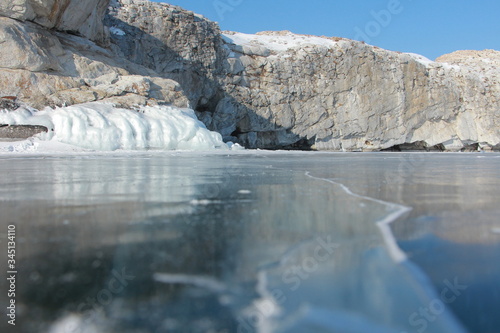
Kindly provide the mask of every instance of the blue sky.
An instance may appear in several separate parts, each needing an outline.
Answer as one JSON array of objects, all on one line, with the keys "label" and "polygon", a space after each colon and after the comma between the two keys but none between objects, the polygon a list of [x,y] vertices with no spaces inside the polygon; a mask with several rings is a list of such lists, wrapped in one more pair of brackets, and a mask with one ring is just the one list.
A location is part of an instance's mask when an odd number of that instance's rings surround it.
[{"label": "blue sky", "polygon": [[210,19],[219,22],[221,29],[249,33],[267,30],[289,30],[295,33],[343,37],[360,40],[390,50],[418,53],[432,59],[444,54],[463,49],[493,49],[500,50],[500,0],[484,0],[480,1],[464,0],[312,0],[303,1],[283,0],[171,0],[158,2],[167,2],[201,14]]}]

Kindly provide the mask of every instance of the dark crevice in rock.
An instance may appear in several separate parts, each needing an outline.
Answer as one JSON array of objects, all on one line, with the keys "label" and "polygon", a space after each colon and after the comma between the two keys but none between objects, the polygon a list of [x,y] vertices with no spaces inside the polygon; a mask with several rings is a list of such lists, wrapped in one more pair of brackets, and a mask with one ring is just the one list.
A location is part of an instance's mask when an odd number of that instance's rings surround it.
[{"label": "dark crevice in rock", "polygon": [[213,96],[201,96],[196,104],[195,111],[198,112],[207,112],[214,113],[219,102],[223,99],[224,95],[224,93],[220,87],[219,88],[218,86],[219,90],[215,92]]},{"label": "dark crevice in rock", "polygon": [[432,146],[428,146],[426,142],[424,141],[416,141],[418,142],[399,144],[401,145],[397,145],[384,149],[380,150],[382,151],[389,152],[395,152],[416,151],[439,152],[445,151],[446,150],[443,144],[439,144]]},{"label": "dark crevice in rock", "polygon": [[303,138],[298,141],[292,144],[284,146],[279,149],[284,150],[297,150],[308,151],[312,151],[317,150],[313,147],[315,143],[315,138],[307,139],[308,138]]},{"label": "dark crevice in rock", "polygon": [[18,109],[20,106],[17,102],[17,98],[13,96],[5,96],[0,98],[0,110],[8,110],[10,111]]},{"label": "dark crevice in rock", "polygon": [[236,130],[231,133],[231,136],[234,137],[238,137],[242,134],[244,134],[238,126],[236,129]]},{"label": "dark crevice in rock", "polygon": [[464,147],[459,151],[463,152],[476,152],[481,151],[481,149],[479,143],[473,143],[475,144],[471,144]]}]

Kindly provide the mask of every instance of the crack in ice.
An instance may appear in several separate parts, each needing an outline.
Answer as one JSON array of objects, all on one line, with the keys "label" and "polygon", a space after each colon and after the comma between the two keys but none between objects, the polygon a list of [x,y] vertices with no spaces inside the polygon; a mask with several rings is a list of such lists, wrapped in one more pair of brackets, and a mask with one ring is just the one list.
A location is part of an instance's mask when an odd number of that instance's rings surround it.
[{"label": "crack in ice", "polygon": [[397,244],[397,242],[390,228],[390,224],[409,212],[412,208],[362,195],[353,192],[345,185],[330,179],[312,176],[310,172],[306,170],[305,175],[310,178],[321,181],[327,182],[341,187],[348,195],[383,205],[390,209],[395,209],[396,210],[376,222],[376,224],[380,230],[385,244],[390,255],[394,262],[399,263],[408,260],[406,255]]}]

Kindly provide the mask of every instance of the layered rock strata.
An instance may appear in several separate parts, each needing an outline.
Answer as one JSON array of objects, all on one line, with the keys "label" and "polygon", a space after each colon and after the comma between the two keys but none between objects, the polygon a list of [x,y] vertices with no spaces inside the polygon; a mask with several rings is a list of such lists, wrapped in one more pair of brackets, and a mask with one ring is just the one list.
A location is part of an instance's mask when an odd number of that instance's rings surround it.
[{"label": "layered rock strata", "polygon": [[119,57],[109,49],[100,46],[86,38],[62,32],[47,29],[39,24],[27,21],[21,22],[12,18],[0,17],[0,60],[0,96],[14,96],[20,101],[39,109],[46,106],[75,104],[95,101],[112,102],[122,106],[127,106],[163,103],[186,107],[189,102],[177,82],[159,76],[156,72]]},{"label": "layered rock strata", "polygon": [[[239,142],[250,148],[289,148],[356,151],[391,149],[435,149],[444,150],[497,149],[500,142],[500,85],[498,80],[500,51],[464,51],[442,57],[433,62],[417,55],[387,51],[359,42],[344,39],[296,35],[289,32],[267,32],[252,36],[231,32],[221,33],[217,24],[197,14],[172,5],[134,0],[96,0],[85,2],[66,0],[51,0],[39,6],[39,1],[0,1],[0,61],[0,96],[15,96],[18,103],[26,103],[36,108],[52,105],[74,104],[95,101],[113,102],[123,107],[160,103],[193,108],[208,128],[219,131],[226,139]],[[107,6],[108,12],[102,25],[102,12]]]},{"label": "layered rock strata", "polygon": [[103,18],[110,0],[42,0],[7,0],[5,1],[0,1],[0,16],[9,17],[21,21],[28,21],[33,22],[43,27],[77,34],[98,42],[104,42],[106,39],[106,31],[103,24]]},{"label": "layered rock strata", "polygon": [[500,143],[500,87],[496,62],[500,57],[500,52],[493,51],[476,58],[486,65],[476,65],[478,60],[465,63],[450,63],[432,62],[420,56],[388,51],[351,40],[322,38],[294,35],[288,32],[273,32],[258,36],[229,33],[225,35],[225,44],[228,49],[226,64],[227,77],[223,78],[226,95],[207,122],[224,135],[236,135],[250,147],[269,147],[294,144],[301,141],[317,149],[340,150],[381,150],[404,144],[415,143],[430,147],[439,145],[446,150],[459,150],[477,142],[486,148]]}]

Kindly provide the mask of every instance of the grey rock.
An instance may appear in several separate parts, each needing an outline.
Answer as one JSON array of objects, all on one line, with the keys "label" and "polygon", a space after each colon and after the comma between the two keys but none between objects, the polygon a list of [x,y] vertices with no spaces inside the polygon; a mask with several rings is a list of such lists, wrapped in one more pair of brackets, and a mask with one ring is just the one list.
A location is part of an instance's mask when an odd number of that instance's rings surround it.
[{"label": "grey rock", "polygon": [[55,29],[75,33],[98,42],[105,42],[107,35],[103,23],[103,18],[110,0],[46,0],[42,1],[38,0],[0,0],[0,15],[22,21],[30,21],[50,29]]},{"label": "grey rock", "polygon": [[194,13],[169,4],[134,0],[121,1],[113,2],[105,21],[106,25],[113,31],[122,33],[111,34],[111,40],[118,54],[131,61],[152,70],[160,76],[178,82],[186,93],[190,101],[190,106],[194,109],[211,109],[215,108],[214,100],[220,91],[218,76],[223,74],[223,63],[225,59],[225,53],[218,25]]},{"label": "grey rock", "polygon": [[34,72],[47,71],[56,71],[62,69],[59,57],[62,57],[65,53],[59,41],[54,35],[47,31],[32,23],[22,23],[18,21],[0,16],[0,42],[2,46],[0,50],[1,67],[7,69],[23,69]]},{"label": "grey rock", "polygon": [[0,18],[0,39],[5,47],[0,48],[0,90],[4,95],[15,96],[18,100],[40,109],[46,106],[67,105],[97,101],[112,102],[124,107],[131,107],[138,105],[168,104],[185,108],[189,102],[177,82],[161,77],[153,71],[116,56],[112,51],[101,47],[88,39],[64,33],[49,31],[31,22],[21,22],[8,18]]},{"label": "grey rock", "polygon": [[[220,130],[226,134],[235,127],[230,123],[234,120],[237,128],[233,131],[246,146],[265,148],[293,147],[299,145],[324,150],[363,151],[379,150],[421,143],[428,149],[461,150],[475,143],[486,149],[500,143],[500,87],[498,79],[500,51],[476,54],[476,61],[447,64],[429,61],[420,56],[388,51],[358,42],[339,39],[333,40],[316,37],[295,35],[288,32],[267,32],[266,35],[276,42],[276,48],[258,37],[238,47],[228,38],[223,39],[231,52],[224,68],[227,74],[219,77],[226,96],[221,100],[210,118],[209,128]],[[244,52],[254,46],[270,48],[271,55],[257,55],[253,52]],[[300,44],[294,44],[293,40],[300,40]],[[236,33],[228,33],[231,38]]]},{"label": "grey rock", "polygon": [[17,102],[17,98],[14,96],[3,96],[5,97],[0,97],[0,110],[4,110],[11,111],[18,109],[20,106]]},{"label": "grey rock", "polygon": [[12,141],[26,139],[31,137],[39,133],[48,132],[47,128],[43,126],[33,125],[4,125],[0,124],[0,141]]}]

